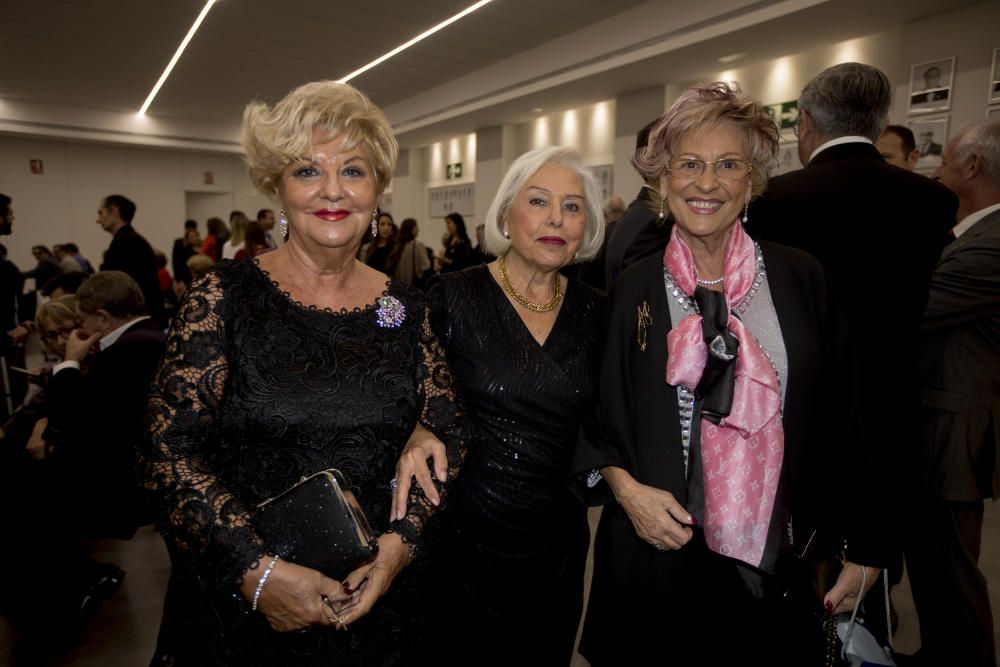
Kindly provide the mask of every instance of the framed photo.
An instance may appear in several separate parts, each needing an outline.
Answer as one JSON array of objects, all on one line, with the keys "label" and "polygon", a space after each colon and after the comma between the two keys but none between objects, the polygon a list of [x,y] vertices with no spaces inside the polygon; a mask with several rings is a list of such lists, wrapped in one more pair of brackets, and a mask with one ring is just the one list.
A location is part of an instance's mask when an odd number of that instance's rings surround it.
[{"label": "framed photo", "polygon": [[951,97],[956,58],[952,57],[947,59],[924,63],[912,66],[911,73],[909,103],[909,114],[926,113],[949,110],[951,105]]},{"label": "framed photo", "polygon": [[991,108],[987,108],[986,113],[986,119],[991,120],[1000,121],[1000,107],[993,107]]},{"label": "framed photo", "polygon": [[771,166],[771,176],[775,176],[790,172],[801,168],[797,149],[798,145],[797,141],[780,143],[777,157],[775,161]]},{"label": "framed photo", "polygon": [[919,152],[919,156],[915,171],[922,173],[929,173],[938,167],[941,163],[943,149],[947,141],[948,123],[948,116],[911,120],[908,124],[916,139],[916,148]]},{"label": "framed photo", "polygon": [[1000,102],[1000,48],[994,48],[993,53],[988,101],[989,104]]}]

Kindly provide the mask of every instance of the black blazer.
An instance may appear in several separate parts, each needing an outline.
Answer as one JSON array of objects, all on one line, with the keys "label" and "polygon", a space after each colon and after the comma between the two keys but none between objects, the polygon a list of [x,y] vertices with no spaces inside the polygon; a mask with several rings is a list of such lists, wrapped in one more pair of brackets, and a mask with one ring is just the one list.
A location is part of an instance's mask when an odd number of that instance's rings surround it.
[{"label": "black blazer", "polygon": [[922,400],[921,479],[925,490],[942,499],[952,501],[971,501],[1000,496],[1000,462],[996,446],[1000,440],[1000,210],[980,220],[946,248],[933,274],[930,294],[922,330],[921,375]]},{"label": "black blazer", "polygon": [[629,266],[643,258],[652,254],[662,254],[669,239],[670,223],[669,218],[660,219],[658,215],[658,206],[654,204],[650,189],[643,186],[633,201],[629,204],[624,216],[608,228],[605,249],[605,285],[608,290],[615,279]]},{"label": "black blazer", "polygon": [[883,466],[898,470],[896,461],[919,435],[919,329],[927,299],[931,273],[954,223],[958,200],[950,190],[928,178],[887,164],[874,146],[864,143],[847,143],[825,149],[803,169],[773,178],[763,196],[751,205],[748,217],[752,235],[805,250],[818,259],[832,278],[843,315],[854,332],[861,372],[860,383],[862,413],[868,438]]},{"label": "black blazer", "polygon": [[[609,636],[603,628],[625,626],[623,614],[649,615],[645,609],[655,610],[657,623],[684,613],[685,603],[679,600],[695,567],[691,550],[658,552],[639,539],[625,511],[615,502],[606,481],[588,489],[586,479],[590,470],[611,464],[627,470],[641,483],[670,491],[683,506],[688,500],[675,387],[666,384],[667,334],[672,327],[660,256],[649,256],[630,267],[613,283],[596,422],[584,426],[571,468],[573,490],[588,504],[606,503],[595,543],[595,575],[581,648],[588,657],[613,656],[617,650],[606,647]],[[770,290],[787,353],[789,370],[783,414],[785,449],[779,490],[793,516],[796,545],[804,545],[813,529],[820,530],[828,542],[849,541],[848,558],[871,566],[887,562],[878,532],[884,525],[878,508],[868,501],[870,465],[859,433],[854,385],[854,358],[849,335],[837,311],[831,284],[819,264],[803,252],[761,241]],[[647,302],[653,323],[646,329],[647,350],[641,351],[638,340],[637,308]],[[631,646],[636,655],[655,655],[660,637],[631,637],[626,641],[649,642],[651,646]]]},{"label": "black blazer", "polygon": [[115,233],[100,270],[116,270],[125,272],[137,282],[143,293],[148,314],[163,328],[167,326],[162,293],[159,287],[155,254],[147,240],[134,230],[131,224],[126,224]]},{"label": "black blazer", "polygon": [[49,407],[49,426],[43,437],[54,444],[60,466],[67,479],[66,491],[76,498],[76,505],[67,509],[76,512],[86,535],[103,537],[131,537],[141,519],[141,499],[135,479],[135,449],[145,436],[144,422],[146,401],[152,380],[164,351],[164,334],[152,320],[142,320],[125,331],[113,345],[97,353],[85,374],[69,367],[53,375],[46,390]]}]

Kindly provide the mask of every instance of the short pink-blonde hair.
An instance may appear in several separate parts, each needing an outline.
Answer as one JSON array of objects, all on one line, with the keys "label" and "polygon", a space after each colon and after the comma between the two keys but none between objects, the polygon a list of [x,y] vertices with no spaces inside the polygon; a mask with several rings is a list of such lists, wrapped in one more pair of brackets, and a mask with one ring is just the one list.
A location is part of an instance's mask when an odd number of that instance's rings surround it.
[{"label": "short pink-blonde hair", "polygon": [[647,145],[637,148],[631,162],[647,181],[659,179],[674,156],[674,148],[687,133],[720,125],[732,126],[744,131],[747,137],[748,159],[751,165],[751,196],[757,196],[766,189],[769,169],[778,152],[779,132],[775,121],[758,101],[742,94],[736,83],[717,82],[697,85],[685,91],[651,129]]}]

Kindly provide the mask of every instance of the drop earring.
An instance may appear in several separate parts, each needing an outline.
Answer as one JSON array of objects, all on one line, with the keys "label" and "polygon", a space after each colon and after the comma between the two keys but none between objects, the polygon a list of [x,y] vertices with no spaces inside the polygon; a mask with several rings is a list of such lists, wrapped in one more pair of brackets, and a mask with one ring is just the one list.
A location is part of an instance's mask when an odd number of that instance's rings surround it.
[{"label": "drop earring", "polygon": [[744,212],[742,218],[742,222],[744,226],[748,223],[748,216],[749,198],[748,198],[745,203],[745,207]]},{"label": "drop earring", "polygon": [[372,217],[370,227],[371,225],[371,234],[373,238],[377,237],[378,233],[378,221],[377,223],[378,210],[376,209]]},{"label": "drop earring", "polygon": [[503,231],[503,235],[505,239],[510,239],[510,237],[508,229],[505,227]]},{"label": "drop earring", "polygon": [[658,218],[662,220],[665,216],[664,215],[664,198],[661,197],[659,205]]},{"label": "drop earring", "polygon": [[288,222],[285,210],[281,208],[280,212],[279,225],[279,232],[284,241],[288,239]]}]

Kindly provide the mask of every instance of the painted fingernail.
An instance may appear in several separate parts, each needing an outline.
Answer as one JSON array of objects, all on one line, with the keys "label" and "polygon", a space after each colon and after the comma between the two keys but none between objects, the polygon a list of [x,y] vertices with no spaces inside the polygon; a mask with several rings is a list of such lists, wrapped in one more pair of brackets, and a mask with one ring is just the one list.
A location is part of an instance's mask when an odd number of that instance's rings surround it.
[{"label": "painted fingernail", "polygon": [[827,612],[827,613],[831,613],[833,609],[833,605],[832,601],[828,600],[824,602],[824,606]]},{"label": "painted fingernail", "polygon": [[697,525],[697,521],[695,517],[693,515],[689,515],[688,519],[690,525]]}]

